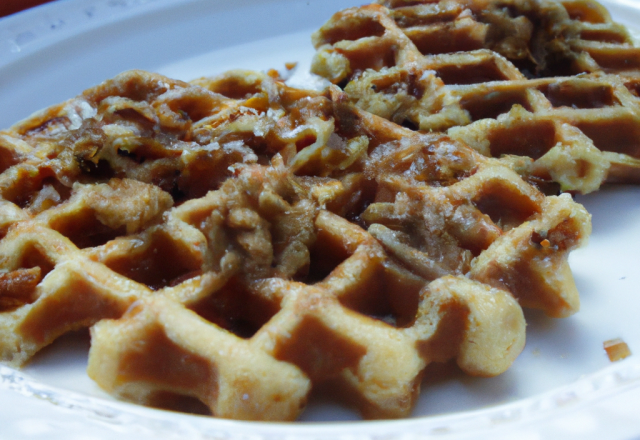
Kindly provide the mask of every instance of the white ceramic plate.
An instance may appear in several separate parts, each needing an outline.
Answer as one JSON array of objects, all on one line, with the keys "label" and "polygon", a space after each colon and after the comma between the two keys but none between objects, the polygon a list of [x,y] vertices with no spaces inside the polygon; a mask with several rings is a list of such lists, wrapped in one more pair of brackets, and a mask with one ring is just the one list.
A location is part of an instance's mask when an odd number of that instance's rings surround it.
[{"label": "white ceramic plate", "polygon": [[[556,320],[528,311],[527,347],[508,372],[494,379],[476,379],[463,376],[426,380],[413,419],[363,423],[354,412],[331,404],[317,402],[309,407],[300,423],[288,424],[244,423],[158,411],[114,401],[97,387],[85,374],[88,341],[85,334],[63,337],[20,372],[0,365],[0,439],[67,439],[135,439],[188,438],[192,439],[333,438],[365,439],[464,438],[547,438],[630,438],[640,435],[640,360],[636,355],[612,365],[601,346],[605,340],[619,337],[628,343],[633,353],[640,354],[640,187],[611,187],[579,199],[593,215],[593,233],[589,246],[573,253],[570,260],[582,300],[582,310],[571,318]],[[300,62],[296,80],[308,81],[307,71],[313,51],[309,35],[338,10],[367,1],[362,0],[62,0],[0,20],[0,127],[7,127],[39,109],[66,99],[126,69],[139,68],[186,80],[235,68],[257,69],[282,68],[285,62]],[[605,1],[617,21],[640,28],[640,5],[634,0]]]}]

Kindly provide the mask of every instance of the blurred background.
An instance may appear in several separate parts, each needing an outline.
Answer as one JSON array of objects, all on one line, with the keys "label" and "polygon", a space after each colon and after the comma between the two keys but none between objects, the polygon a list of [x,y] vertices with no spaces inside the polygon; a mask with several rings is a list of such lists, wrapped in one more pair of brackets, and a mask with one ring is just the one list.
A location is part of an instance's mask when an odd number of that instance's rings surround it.
[{"label": "blurred background", "polygon": [[34,6],[36,6],[53,0],[0,0],[0,17],[6,16]]}]

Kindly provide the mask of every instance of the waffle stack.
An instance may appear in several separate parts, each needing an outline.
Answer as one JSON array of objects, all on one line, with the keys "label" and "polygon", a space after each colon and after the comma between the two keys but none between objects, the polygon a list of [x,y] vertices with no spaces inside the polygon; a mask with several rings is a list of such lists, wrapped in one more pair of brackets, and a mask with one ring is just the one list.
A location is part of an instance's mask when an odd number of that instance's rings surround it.
[{"label": "waffle stack", "polygon": [[311,70],[345,89],[352,103],[363,109],[415,130],[445,132],[487,156],[506,158],[523,177],[547,191],[567,191],[587,193],[598,189],[603,182],[640,183],[640,120],[638,90],[640,53],[623,27],[613,22],[605,8],[592,0],[504,0],[468,0],[414,1],[391,0],[337,12],[312,38],[317,50]]},{"label": "waffle stack", "polygon": [[327,391],[336,400],[354,406],[367,418],[407,417],[419,392],[421,377],[428,364],[454,359],[463,371],[478,376],[494,376],[506,370],[524,347],[525,325],[522,307],[538,308],[557,318],[576,312],[580,304],[567,261],[569,251],[583,244],[590,232],[590,215],[568,195],[546,196],[499,160],[486,157],[445,134],[420,134],[355,107],[336,86],[322,93],[291,89],[274,75],[237,71],[187,84],[143,71],[124,73],[64,103],[41,112],[1,133],[0,359],[17,367],[65,332],[90,326],[92,337],[88,373],[101,387],[118,397],[156,407],[209,413],[221,417],[252,420],[294,420],[301,413],[312,389]]}]

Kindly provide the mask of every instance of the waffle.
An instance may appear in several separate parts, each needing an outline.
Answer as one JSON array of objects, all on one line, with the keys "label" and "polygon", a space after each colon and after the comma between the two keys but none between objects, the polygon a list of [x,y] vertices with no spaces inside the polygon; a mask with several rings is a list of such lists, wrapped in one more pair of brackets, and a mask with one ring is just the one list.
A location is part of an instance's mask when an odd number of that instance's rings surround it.
[{"label": "waffle", "polygon": [[498,159],[488,158],[444,134],[415,132],[353,106],[336,86],[321,93],[288,88],[277,76],[240,71],[185,83],[142,71],[124,73],[60,105],[49,108],[2,132],[0,279],[0,359],[18,367],[65,332],[91,327],[88,373],[107,393],[146,405],[245,420],[295,420],[313,391],[323,390],[335,400],[353,406],[366,418],[392,418],[410,415],[427,365],[452,360],[467,374],[492,377],[505,371],[525,346],[524,307],[539,308],[552,317],[565,317],[579,310],[579,299],[567,261],[569,252],[584,243],[590,232],[590,215],[568,195],[546,196]]},{"label": "waffle", "polygon": [[312,36],[316,51],[311,70],[341,86],[358,107],[416,130],[445,132],[487,156],[505,157],[520,174],[549,193],[559,190],[586,193],[597,190],[603,182],[640,183],[640,136],[638,87],[640,52],[623,26],[613,22],[605,9],[593,0],[426,0],[422,1],[382,0],[375,4],[348,9],[337,13]]}]

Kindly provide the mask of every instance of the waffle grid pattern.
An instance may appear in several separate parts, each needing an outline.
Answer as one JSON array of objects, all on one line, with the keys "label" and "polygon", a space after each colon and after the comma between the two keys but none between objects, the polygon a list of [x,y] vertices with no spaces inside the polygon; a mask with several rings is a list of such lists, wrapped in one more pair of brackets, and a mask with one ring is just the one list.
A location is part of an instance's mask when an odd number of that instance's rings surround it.
[{"label": "waffle grid pattern", "polygon": [[510,157],[519,173],[544,189],[587,193],[598,189],[603,182],[637,183],[640,179],[638,68],[640,52],[625,29],[612,21],[607,11],[593,0],[472,1],[456,0],[426,1],[386,1],[338,12],[313,35],[317,50],[311,70],[344,88],[356,106],[403,125],[425,132],[445,132],[487,156]]},{"label": "waffle grid pattern", "polygon": [[236,71],[188,84],[140,71],[123,73],[69,101],[43,111],[1,133],[0,358],[19,366],[67,331],[90,327],[92,336],[88,373],[102,388],[121,398],[157,407],[209,413],[221,417],[252,420],[294,420],[303,409],[312,390],[328,392],[335,400],[355,406],[366,419],[409,416],[427,365],[454,359],[464,372],[490,377],[506,370],[521,351],[525,340],[523,306],[542,309],[551,316],[567,316],[578,310],[579,301],[567,261],[569,251],[583,244],[590,232],[590,215],[567,195],[546,197],[501,161],[482,156],[459,141],[440,134],[419,134],[355,107],[336,86],[323,93],[291,89],[273,75]]}]

